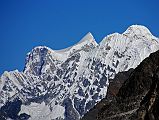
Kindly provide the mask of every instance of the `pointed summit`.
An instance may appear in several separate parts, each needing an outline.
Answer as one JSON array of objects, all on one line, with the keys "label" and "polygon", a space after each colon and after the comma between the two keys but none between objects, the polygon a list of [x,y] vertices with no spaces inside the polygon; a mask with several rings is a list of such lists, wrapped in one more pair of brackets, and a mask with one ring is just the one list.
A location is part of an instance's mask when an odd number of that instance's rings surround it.
[{"label": "pointed summit", "polygon": [[80,44],[84,42],[91,43],[96,46],[97,45],[98,45],[95,40],[91,32],[89,32],[76,44]]},{"label": "pointed summit", "polygon": [[68,53],[72,52],[73,49],[74,51],[77,50],[81,49],[82,47],[86,45],[91,46],[97,47],[96,46],[98,45],[93,36],[89,31],[80,41],[73,45],[67,48],[59,50],[54,50],[55,52],[62,53]]}]

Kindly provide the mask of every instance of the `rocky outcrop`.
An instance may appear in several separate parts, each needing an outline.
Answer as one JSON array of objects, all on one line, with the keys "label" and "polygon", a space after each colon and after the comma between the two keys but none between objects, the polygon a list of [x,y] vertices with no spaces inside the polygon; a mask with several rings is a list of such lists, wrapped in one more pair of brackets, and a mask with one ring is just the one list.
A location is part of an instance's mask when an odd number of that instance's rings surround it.
[{"label": "rocky outcrop", "polygon": [[159,68],[157,68],[156,72],[153,77],[152,85],[151,85],[150,89],[141,102],[140,105],[139,109],[137,111],[137,115],[139,116],[137,116],[139,120],[159,120]]},{"label": "rocky outcrop", "polygon": [[119,91],[119,90],[123,84],[128,78],[131,73],[132,73],[134,69],[129,69],[128,71],[120,72],[116,75],[115,74],[115,78],[114,79],[110,79],[109,82],[109,86],[107,92],[106,98],[107,100],[111,100],[114,99]]},{"label": "rocky outcrop", "polygon": [[104,99],[100,102],[89,112],[84,116],[82,120],[159,120],[159,69],[159,51],[153,53],[147,58],[131,73],[129,77],[123,84],[116,96],[113,100]]}]

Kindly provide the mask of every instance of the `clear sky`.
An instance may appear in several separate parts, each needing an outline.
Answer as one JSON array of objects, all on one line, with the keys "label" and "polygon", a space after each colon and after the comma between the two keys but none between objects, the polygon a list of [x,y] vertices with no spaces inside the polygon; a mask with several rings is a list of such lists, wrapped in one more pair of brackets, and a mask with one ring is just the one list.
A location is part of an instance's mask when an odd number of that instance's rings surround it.
[{"label": "clear sky", "polygon": [[78,42],[87,32],[91,32],[95,38],[98,43],[102,40],[102,38],[111,33],[116,32],[121,33],[125,31],[127,27],[133,24],[139,24],[144,25],[150,29],[155,36],[159,36],[159,0],[0,0],[0,64],[0,74],[2,74],[5,70],[9,71],[14,69],[23,70],[25,59],[26,54],[34,47],[40,45],[44,45],[49,47],[53,49],[60,49],[68,47]]}]

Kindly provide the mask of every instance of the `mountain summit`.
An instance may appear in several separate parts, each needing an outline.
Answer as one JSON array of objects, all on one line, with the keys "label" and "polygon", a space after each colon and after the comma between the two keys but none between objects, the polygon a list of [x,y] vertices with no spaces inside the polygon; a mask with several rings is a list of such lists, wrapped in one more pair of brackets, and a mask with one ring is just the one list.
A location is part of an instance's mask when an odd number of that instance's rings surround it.
[{"label": "mountain summit", "polygon": [[148,28],[144,27],[146,26],[138,25],[133,25],[129,27],[123,34],[131,35],[132,36],[136,35],[137,36],[143,36],[147,37],[148,36],[152,37],[152,35]]},{"label": "mountain summit", "polygon": [[[150,34],[149,30],[143,26],[133,25],[128,28],[123,34],[116,33],[106,36],[98,45],[95,41],[91,33],[88,33],[81,41],[74,45],[68,48],[61,50],[53,50],[47,47],[43,46],[35,47],[32,51],[27,54],[25,67],[23,72],[16,71],[6,72],[1,76],[0,81],[0,105],[2,113],[4,112],[3,117],[5,119],[9,118],[14,119],[22,119],[22,117],[31,120],[78,120],[98,102],[106,96],[107,88],[109,84],[109,79],[112,79],[118,72],[125,71],[129,70],[131,68],[135,68],[147,57],[153,52],[159,50],[159,39]],[[15,109],[13,106],[17,103],[19,106],[15,113],[9,113]]]}]

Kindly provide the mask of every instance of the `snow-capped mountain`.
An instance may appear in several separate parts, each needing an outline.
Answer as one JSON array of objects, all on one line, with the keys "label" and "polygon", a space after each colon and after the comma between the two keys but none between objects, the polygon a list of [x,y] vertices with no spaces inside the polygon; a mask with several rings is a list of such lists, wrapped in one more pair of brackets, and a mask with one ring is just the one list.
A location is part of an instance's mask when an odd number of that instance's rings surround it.
[{"label": "snow-capped mountain", "polygon": [[0,79],[0,107],[4,106],[9,101],[13,102],[18,99],[22,102],[21,109],[18,115],[24,113],[30,116],[29,120],[73,120],[78,120],[98,102],[106,96],[107,88],[109,84],[109,79],[114,77],[118,72],[130,70],[128,69],[132,68],[136,68],[139,63],[144,59],[150,55],[150,53],[157,51],[159,48],[158,38],[154,37],[146,27],[138,25],[131,25],[123,34],[116,33],[106,36],[98,45],[90,32],[81,40],[81,41],[74,45],[68,48],[61,50],[53,50],[47,47],[43,46],[35,47],[32,51],[27,54],[25,67],[23,72],[20,72],[17,70],[9,72],[4,72]]}]

